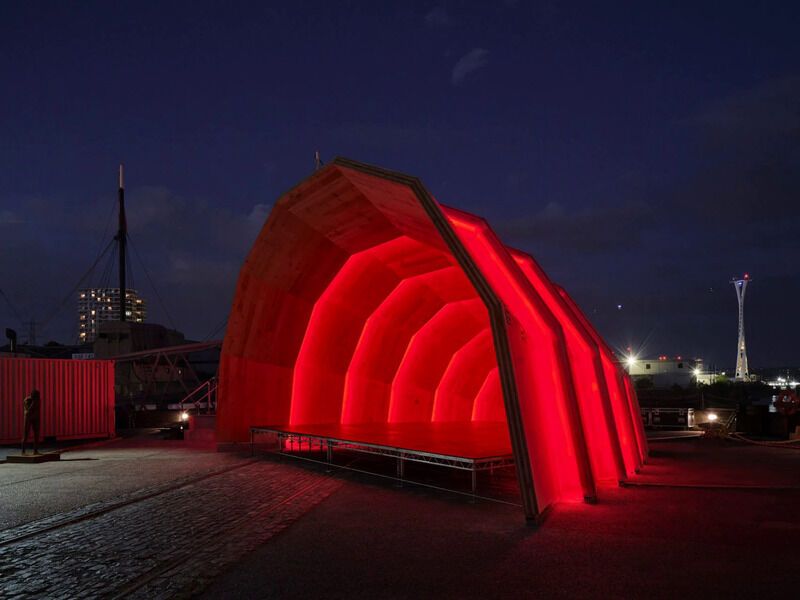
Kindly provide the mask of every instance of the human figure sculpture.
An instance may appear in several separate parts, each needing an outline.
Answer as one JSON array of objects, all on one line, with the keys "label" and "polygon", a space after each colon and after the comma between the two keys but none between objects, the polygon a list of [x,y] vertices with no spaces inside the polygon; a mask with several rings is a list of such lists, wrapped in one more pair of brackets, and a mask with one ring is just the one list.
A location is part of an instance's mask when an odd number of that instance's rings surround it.
[{"label": "human figure sculpture", "polygon": [[41,415],[41,398],[38,390],[34,389],[23,401],[24,427],[24,433],[22,441],[22,454],[25,454],[29,431],[33,431],[33,450],[34,454],[39,454],[38,449],[38,441],[40,429]]}]

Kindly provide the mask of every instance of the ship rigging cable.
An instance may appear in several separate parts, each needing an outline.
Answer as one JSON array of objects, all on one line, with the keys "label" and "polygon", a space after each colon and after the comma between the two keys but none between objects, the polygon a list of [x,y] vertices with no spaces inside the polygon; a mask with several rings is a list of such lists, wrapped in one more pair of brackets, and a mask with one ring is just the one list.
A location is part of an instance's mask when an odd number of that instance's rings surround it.
[{"label": "ship rigging cable", "polygon": [[23,323],[23,320],[16,308],[4,291],[0,287],[0,295],[4,298],[16,320],[21,324]]},{"label": "ship rigging cable", "polygon": [[222,331],[227,324],[228,316],[226,315],[224,319],[210,332],[205,336],[202,341],[206,341],[211,339],[215,336],[221,331]]},{"label": "ship rigging cable", "polygon": [[142,267],[146,277],[154,293],[172,328],[177,330],[177,328],[173,319],[154,283],[147,268],[131,238],[130,234],[128,234],[127,239],[137,259]]},{"label": "ship rigging cable", "polygon": [[111,204],[111,208],[106,219],[102,236],[100,238],[100,242],[94,262],[87,272],[83,276],[62,301],[49,315],[42,323],[39,335],[43,335],[47,326],[51,320],[61,312],[75,292],[87,277],[90,277],[95,268],[102,258],[108,251],[113,241],[113,239],[104,246],[102,241],[107,239],[108,230],[114,214],[116,206],[116,202]]},{"label": "ship rigging cable", "polygon": [[51,322],[66,306],[69,301],[74,299],[74,295],[87,278],[91,276],[99,262],[108,251],[114,243],[113,238],[105,247],[97,257],[88,270],[86,271],[63,299],[49,315],[43,320],[40,332],[43,334],[47,327]]}]

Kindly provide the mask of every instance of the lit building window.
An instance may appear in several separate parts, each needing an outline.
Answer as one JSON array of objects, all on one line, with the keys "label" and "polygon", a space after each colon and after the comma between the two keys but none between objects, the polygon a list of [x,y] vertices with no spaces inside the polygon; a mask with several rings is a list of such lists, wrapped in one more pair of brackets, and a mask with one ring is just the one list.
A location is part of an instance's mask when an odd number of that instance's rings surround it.
[{"label": "lit building window", "polygon": [[[118,288],[88,288],[79,291],[78,313],[80,337],[82,342],[94,342],[98,331],[100,323],[119,320],[119,314],[118,305],[120,296]],[[125,310],[126,320],[140,323],[146,320],[146,300],[140,297],[136,290],[127,290],[125,296],[127,300]]]}]

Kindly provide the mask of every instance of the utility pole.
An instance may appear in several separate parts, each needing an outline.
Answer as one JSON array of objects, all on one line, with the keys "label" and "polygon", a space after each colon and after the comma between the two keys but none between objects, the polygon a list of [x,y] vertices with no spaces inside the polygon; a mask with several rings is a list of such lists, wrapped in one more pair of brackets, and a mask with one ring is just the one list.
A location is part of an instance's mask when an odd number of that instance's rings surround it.
[{"label": "utility pole", "polygon": [[27,338],[26,343],[33,346],[36,345],[36,322],[32,317],[31,320],[23,323],[23,324],[27,329]]},{"label": "utility pole", "polygon": [[315,151],[314,160],[315,158],[315,171],[319,170],[323,165],[323,163],[320,156],[320,152],[319,151]]},{"label": "utility pole", "polygon": [[126,321],[126,310],[127,304],[126,297],[127,293],[126,286],[126,256],[127,226],[124,199],[124,181],[123,164],[119,165],[119,185],[118,189],[119,211],[118,232],[114,239],[118,241],[119,257],[119,320],[122,322]]}]

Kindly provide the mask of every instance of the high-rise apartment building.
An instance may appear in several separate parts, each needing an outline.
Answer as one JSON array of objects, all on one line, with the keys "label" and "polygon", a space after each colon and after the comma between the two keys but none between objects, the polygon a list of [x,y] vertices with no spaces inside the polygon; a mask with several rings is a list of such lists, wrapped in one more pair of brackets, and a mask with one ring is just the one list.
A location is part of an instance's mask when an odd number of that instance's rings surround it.
[{"label": "high-rise apartment building", "polygon": [[[79,338],[80,342],[93,342],[97,337],[100,323],[110,321],[120,321],[119,308],[119,288],[86,288],[79,290],[78,302]],[[138,295],[136,290],[126,289],[126,320],[130,322],[144,322],[146,317],[146,301]]]}]

